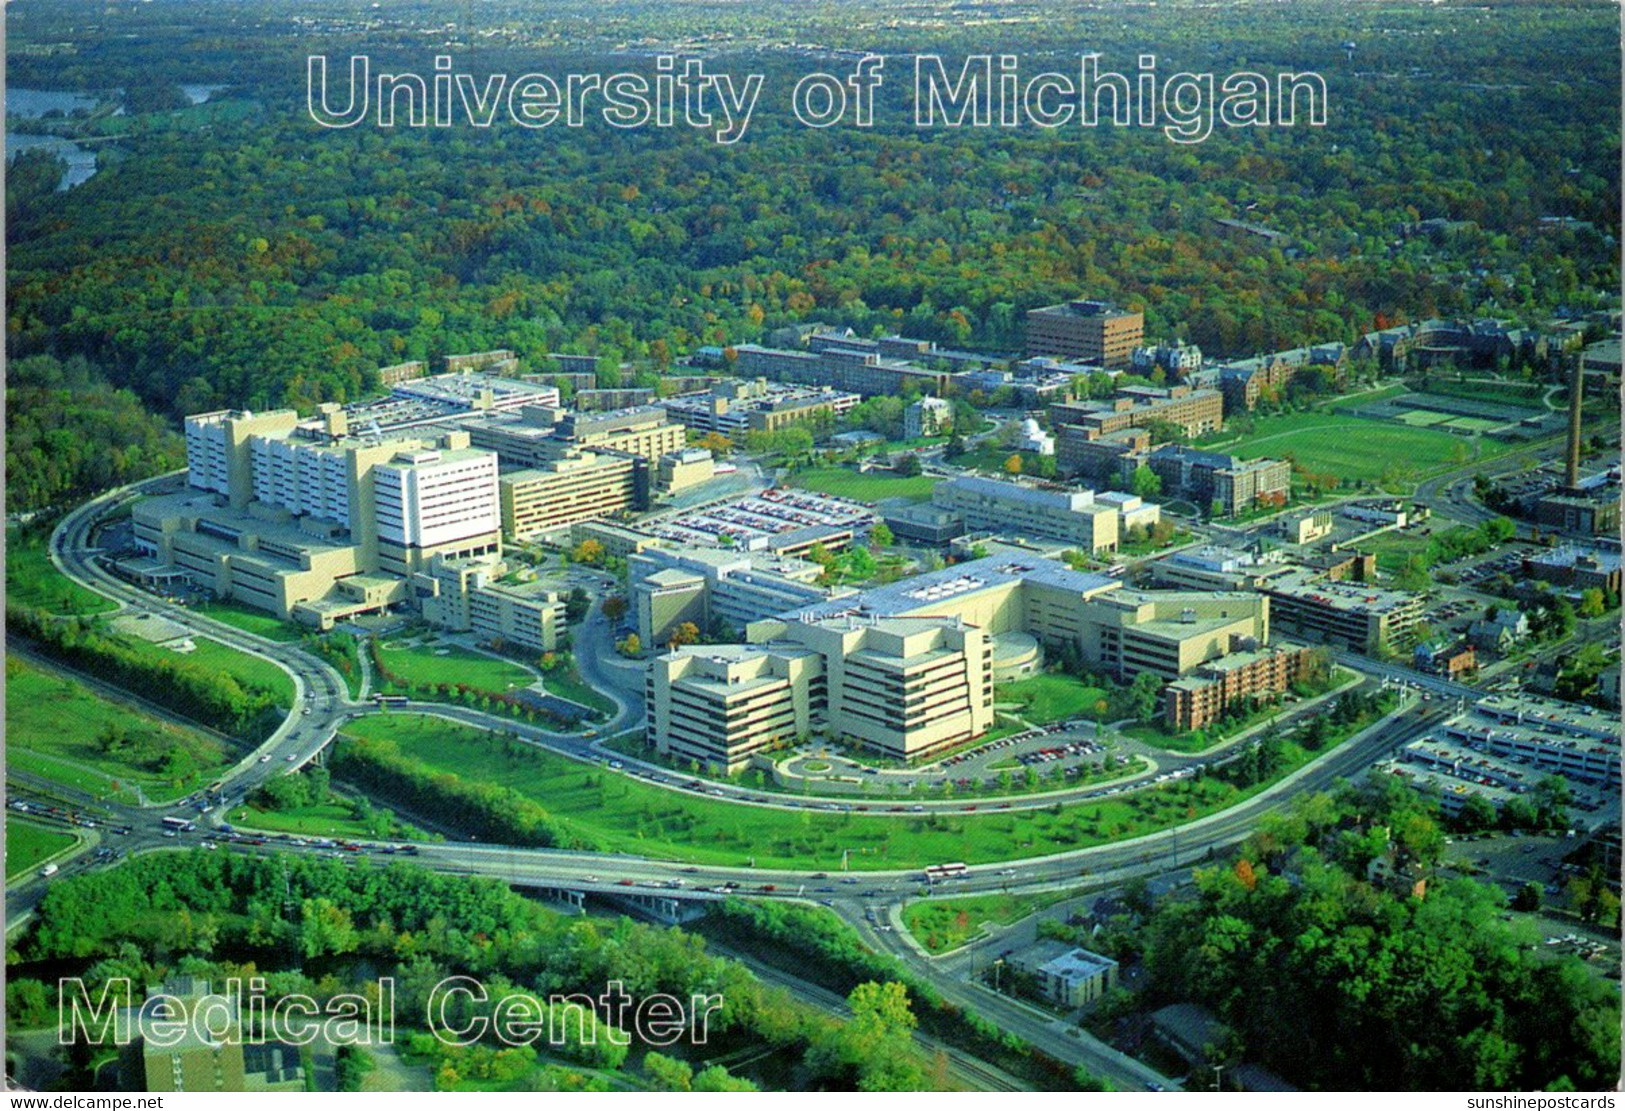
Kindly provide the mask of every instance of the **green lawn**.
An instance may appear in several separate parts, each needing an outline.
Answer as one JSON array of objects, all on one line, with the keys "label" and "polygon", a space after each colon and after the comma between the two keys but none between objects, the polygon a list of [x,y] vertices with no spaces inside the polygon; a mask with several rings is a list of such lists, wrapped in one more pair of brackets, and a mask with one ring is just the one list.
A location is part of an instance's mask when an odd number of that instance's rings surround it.
[{"label": "green lawn", "polygon": [[929,497],[939,478],[925,475],[901,477],[884,470],[861,474],[850,468],[839,466],[821,466],[799,470],[790,477],[789,482],[797,487],[863,502],[873,502],[899,497],[921,500]]},{"label": "green lawn", "polygon": [[934,954],[949,951],[985,935],[984,923],[1009,924],[1074,895],[1075,891],[1050,891],[1024,894],[994,894],[910,901],[903,909],[904,925],[928,951]]},{"label": "green lawn", "polygon": [[[1516,380],[1482,381],[1455,381],[1441,377],[1432,377],[1427,380],[1426,389],[1418,392],[1428,395],[1451,397],[1515,406],[1536,413],[1546,411],[1547,407],[1541,402],[1548,385],[1543,382],[1527,382]],[[1554,401],[1560,405],[1566,404],[1565,394],[1561,393],[1554,395]]]},{"label": "green lawn", "polygon": [[227,820],[236,828],[306,836],[379,840],[428,840],[433,838],[398,817],[388,809],[359,804],[354,800],[336,796],[321,804],[281,811],[245,805],[231,811]]},{"label": "green lawn", "polygon": [[1500,454],[1514,446],[1487,439],[1458,436],[1451,433],[1323,411],[1257,417],[1254,432],[1238,442],[1223,445],[1217,448],[1247,459],[1265,456],[1280,458],[1290,456],[1303,467],[1315,473],[1330,473],[1351,481],[1409,481],[1452,464]]},{"label": "green lawn", "polygon": [[56,614],[85,615],[107,612],[117,608],[115,602],[77,584],[56,570],[48,555],[48,533],[42,530],[6,528],[6,601]]},{"label": "green lawn", "polygon": [[1375,555],[1379,569],[1390,572],[1399,572],[1412,555],[1425,555],[1429,545],[1429,539],[1418,532],[1391,531],[1361,541],[1358,546],[1361,551]]},{"label": "green lawn", "polygon": [[615,703],[587,684],[573,665],[568,667],[562,666],[543,673],[543,686],[548,692],[592,708],[607,716],[613,715],[617,709]]},{"label": "green lawn", "polygon": [[533,746],[511,745],[492,734],[417,715],[389,715],[365,718],[348,727],[352,735],[389,739],[430,770],[510,787],[537,802],[578,835],[608,851],[723,865],[793,868],[838,868],[844,850],[851,850],[851,866],[860,869],[902,869],[949,860],[983,863],[1080,848],[1136,836],[1221,809],[1245,797],[1245,793],[1216,779],[1171,781],[1105,800],[1065,807],[946,816],[911,813],[900,804],[879,800],[858,802],[879,813],[778,810],[694,797],[574,761]]},{"label": "green lawn", "polygon": [[1084,716],[1091,712],[1099,701],[1106,697],[1106,692],[1070,675],[1047,673],[995,685],[995,703],[1000,704],[1020,702],[1026,709],[1014,712],[1032,724],[1044,724]]},{"label": "green lawn", "polygon": [[[139,786],[150,801],[165,801],[180,797],[210,783],[231,761],[227,749],[212,737],[146,715],[128,706],[105,699],[76,682],[42,670],[13,657],[6,661],[7,692],[6,707],[7,761],[9,768],[35,774],[103,798],[133,799],[132,787]],[[100,741],[112,729],[120,734],[118,747],[104,753]]]},{"label": "green lawn", "polygon": [[266,659],[251,655],[205,637],[193,637],[194,650],[188,653],[177,653],[168,648],[133,637],[126,637],[122,640],[137,652],[153,659],[189,661],[209,669],[230,674],[242,685],[271,691],[280,706],[292,707],[296,691],[292,677],[279,666]]},{"label": "green lawn", "polygon": [[43,827],[15,818],[8,813],[5,823],[6,842],[5,855],[5,874],[8,881],[25,874],[39,865],[48,858],[68,848],[78,840],[73,834]]},{"label": "green lawn", "polygon": [[[400,640],[380,643],[380,654],[385,665],[405,682],[413,684],[463,684],[481,691],[503,693],[514,687],[529,687],[537,677],[519,665],[457,646],[405,646]],[[382,685],[393,690],[391,683]]]},{"label": "green lawn", "polygon": [[192,607],[198,613],[245,631],[271,640],[285,642],[299,640],[304,633],[299,627],[268,612],[250,607],[238,602],[226,600],[201,603]]}]

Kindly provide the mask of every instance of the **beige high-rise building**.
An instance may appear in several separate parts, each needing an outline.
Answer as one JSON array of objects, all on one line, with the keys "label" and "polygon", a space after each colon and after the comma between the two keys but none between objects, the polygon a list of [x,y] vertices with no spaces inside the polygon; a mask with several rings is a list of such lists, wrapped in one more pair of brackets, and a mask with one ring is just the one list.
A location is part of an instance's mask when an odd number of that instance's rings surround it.
[{"label": "beige high-rise building", "polygon": [[900,759],[920,757],[980,735],[992,725],[992,648],[982,630],[961,622],[928,618],[869,619],[841,617],[784,626],[781,638],[764,644],[684,647],[658,657],[651,663],[647,691],[650,741],[660,752],[734,772],[752,756],[814,732],[825,732]]},{"label": "beige high-rise building", "polygon": [[321,417],[301,423],[293,412],[204,414],[187,420],[189,475],[187,492],[144,499],[132,509],[135,539],[145,555],[125,568],[134,575],[158,578],[178,571],[217,594],[325,629],[341,617],[382,609],[410,598],[404,580],[435,557],[462,558],[500,554],[496,457],[470,448],[465,431],[425,430],[351,436],[341,409],[326,407]]},{"label": "beige high-rise building", "polygon": [[513,539],[525,540],[541,532],[582,521],[601,519],[641,508],[647,503],[648,466],[633,456],[616,452],[578,451],[499,476],[502,530]]}]

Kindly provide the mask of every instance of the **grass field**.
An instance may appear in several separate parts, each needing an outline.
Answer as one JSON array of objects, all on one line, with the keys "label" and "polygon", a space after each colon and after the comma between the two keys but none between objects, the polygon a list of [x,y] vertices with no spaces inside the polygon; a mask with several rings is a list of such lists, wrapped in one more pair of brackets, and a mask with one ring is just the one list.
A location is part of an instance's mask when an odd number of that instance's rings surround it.
[{"label": "grass field", "polygon": [[1221,449],[1243,458],[1290,457],[1312,472],[1334,474],[1351,481],[1410,480],[1448,465],[1502,453],[1514,445],[1454,435],[1450,433],[1320,411],[1257,418],[1254,433]]},{"label": "grass field", "polygon": [[249,805],[241,806],[230,812],[227,820],[238,828],[306,836],[384,840],[427,840],[436,839],[397,817],[393,812],[340,797],[335,797],[324,803],[285,811],[262,809]]},{"label": "grass field", "polygon": [[[6,736],[8,766],[105,798],[133,799],[137,785],[150,801],[169,801],[206,785],[230,763],[228,751],[214,738],[146,715],[125,705],[102,698],[78,683],[41,670],[14,657],[7,660]],[[111,728],[121,732],[126,744],[114,752],[102,752],[99,741]],[[169,763],[170,771],[162,770],[162,755],[170,751],[185,752]]]},{"label": "grass field", "polygon": [[904,905],[903,916],[905,927],[931,953],[936,954],[955,949],[986,934],[984,923],[1009,924],[1077,893],[1070,890],[1024,894],[997,894],[918,900]]},{"label": "grass field", "polygon": [[397,640],[380,644],[381,659],[391,671],[409,683],[420,684],[465,684],[474,689],[490,692],[505,692],[512,687],[528,687],[537,677],[519,665],[456,646],[433,647],[421,645],[407,646]]},{"label": "grass field", "polygon": [[887,814],[835,813],[761,808],[698,797],[648,784],[531,746],[511,745],[489,733],[414,714],[363,718],[347,728],[351,735],[389,739],[429,770],[507,786],[536,801],[579,836],[608,851],[711,864],[773,868],[837,868],[846,849],[854,869],[903,869],[951,860],[984,863],[1080,848],[1136,836],[1221,809],[1245,797],[1245,793],[1216,779],[1171,781],[1106,800],[1067,807],[936,816],[909,813],[880,800],[860,803]]},{"label": "grass field", "polygon": [[232,601],[214,601],[198,604],[192,607],[196,612],[242,630],[271,640],[285,642],[299,640],[303,632],[299,627],[272,614]]},{"label": "grass field", "polygon": [[566,667],[561,666],[543,674],[543,686],[548,692],[590,707],[607,716],[615,714],[616,709],[615,703],[588,685],[574,666]]},{"label": "grass field", "polygon": [[900,477],[887,472],[860,474],[849,468],[838,466],[822,466],[800,470],[789,478],[792,485],[809,490],[863,502],[876,502],[889,498],[900,497],[922,500],[928,498],[939,479],[933,476]]},{"label": "grass field", "polygon": [[108,612],[116,608],[116,603],[77,584],[56,570],[48,555],[48,533],[41,531],[6,528],[6,601],[56,614],[85,615]]},{"label": "grass field", "polygon": [[291,707],[294,701],[295,691],[292,677],[280,667],[268,660],[239,651],[219,642],[202,637],[193,637],[194,651],[185,654],[133,637],[126,637],[122,640],[139,653],[153,659],[189,661],[200,666],[232,675],[241,684],[271,691],[280,706]]},{"label": "grass field", "polygon": [[[1547,389],[1546,383],[1510,380],[1488,381],[1483,380],[1454,381],[1439,376],[1427,379],[1425,393],[1515,406],[1538,412],[1547,408],[1542,401]],[[1553,397],[1560,404],[1566,403],[1565,395],[1560,392]]]},{"label": "grass field", "polygon": [[995,704],[1022,703],[1026,708],[1014,712],[1032,724],[1044,724],[1087,715],[1107,693],[1072,676],[1061,674],[1040,674],[1025,679],[995,684]]},{"label": "grass field", "polygon": [[1430,539],[1415,532],[1390,531],[1360,541],[1359,548],[1364,552],[1375,554],[1379,568],[1389,572],[1399,572],[1412,555],[1425,555]]},{"label": "grass field", "polygon": [[8,813],[5,823],[6,842],[5,855],[5,874],[8,881],[23,875],[36,867],[48,858],[68,848],[78,840],[73,834],[46,828],[14,818]]}]

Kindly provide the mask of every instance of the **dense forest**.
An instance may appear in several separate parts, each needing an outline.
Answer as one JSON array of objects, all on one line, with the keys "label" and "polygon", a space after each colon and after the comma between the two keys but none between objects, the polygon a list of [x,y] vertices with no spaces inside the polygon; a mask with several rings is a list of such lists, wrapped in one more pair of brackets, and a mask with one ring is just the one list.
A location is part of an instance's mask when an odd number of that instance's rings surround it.
[{"label": "dense forest", "polygon": [[1230,865],[1198,872],[1196,896],[1165,899],[1132,933],[1117,936],[1122,956],[1143,955],[1152,993],[1139,1007],[1194,1000],[1210,1008],[1230,1029],[1233,1041],[1215,1048],[1218,1062],[1260,1061],[1301,1086],[1327,1090],[1595,1090],[1615,1085],[1620,1068],[1618,984],[1599,977],[1578,960],[1539,951],[1536,928],[1512,922],[1499,890],[1437,869],[1445,838],[1427,801],[1391,776],[1373,775],[1366,783],[1301,800],[1287,813],[1271,816]]},{"label": "dense forest", "polygon": [[[551,349],[664,362],[699,344],[759,339],[776,324],[814,319],[1001,351],[1020,347],[1023,310],[1072,295],[1106,296],[1145,310],[1152,337],[1184,336],[1214,355],[1247,355],[1438,313],[1485,313],[1531,320],[1556,307],[1588,308],[1618,283],[1618,41],[1612,8],[1582,3],[1385,7],[1150,4],[1058,14],[1042,5],[978,5],[1004,22],[953,30],[914,8],[843,3],[799,13],[793,28],[775,8],[558,4],[546,18],[500,5],[407,5],[303,19],[291,5],[158,3],[127,8],[22,1],[8,9],[13,85],[125,91],[125,114],[36,121],[29,126],[96,138],[103,169],[82,186],[53,194],[48,173],[17,174],[8,231],[9,353],[86,357],[161,413],[354,398],[377,366],[454,351],[510,346],[533,364]],[[1317,70],[1328,80],[1328,126],[1219,130],[1203,145],[1175,145],[1156,129],[913,129],[902,59],[869,128],[807,129],[788,115],[784,91],[808,70],[850,67],[831,50],[964,54],[1003,48],[1055,69],[1089,49],[1128,70],[1136,53],[1155,49],[1160,71]],[[427,73],[438,51],[472,74],[639,70],[661,49],[710,55],[714,68],[763,73],[767,89],[745,140],[727,147],[688,127],[610,132],[606,126],[323,130],[305,112],[305,56],[359,54]],[[177,110],[152,88],[208,80],[231,85],[217,102]],[[1241,218],[1285,234],[1284,246],[1219,235],[1216,218]],[[1456,222],[1434,235],[1415,230],[1431,217]]]},{"label": "dense forest", "polygon": [[[111,977],[128,977],[135,985],[156,984],[175,972],[218,980],[264,974],[272,999],[299,992],[321,1001],[353,988],[356,978],[394,977],[397,1038],[412,1059],[429,1060],[437,1089],[559,1090],[640,1087],[696,1091],[753,1090],[756,1084],[708,1061],[722,1055],[752,1060],[752,1073],[771,1087],[920,1091],[943,1086],[945,1061],[923,1055],[910,1040],[915,1021],[908,991],[898,983],[868,981],[852,988],[850,1019],[831,1018],[756,980],[741,964],[712,955],[696,935],[614,919],[572,918],[544,908],[494,880],[440,875],[402,862],[381,868],[309,857],[257,857],[198,851],[141,856],[108,870],[53,884],[34,923],[10,953],[6,1008],[12,1029],[45,1025],[55,1017],[38,970],[75,970],[95,994]],[[493,1038],[460,1048],[424,1032],[431,989],[453,974],[477,978],[494,1000],[520,990],[546,997],[581,993],[597,998],[616,980],[637,1000],[661,991],[687,1002],[697,995],[722,997],[722,1006],[709,1018],[706,1043],[684,1061],[681,1041],[661,1052],[620,1032],[543,1049],[505,1048]]]}]

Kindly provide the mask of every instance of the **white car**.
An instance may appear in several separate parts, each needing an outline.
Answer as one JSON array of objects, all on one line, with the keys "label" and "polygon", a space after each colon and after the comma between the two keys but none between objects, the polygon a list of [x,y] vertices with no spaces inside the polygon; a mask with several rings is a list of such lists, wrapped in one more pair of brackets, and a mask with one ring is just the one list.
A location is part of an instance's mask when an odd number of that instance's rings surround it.
[{"label": "white car", "polygon": [[297,754],[291,753],[284,758],[288,762],[294,762],[297,758]]},{"label": "white car", "polygon": [[270,754],[265,754],[260,757],[259,763],[265,763],[269,762],[271,758]]}]

